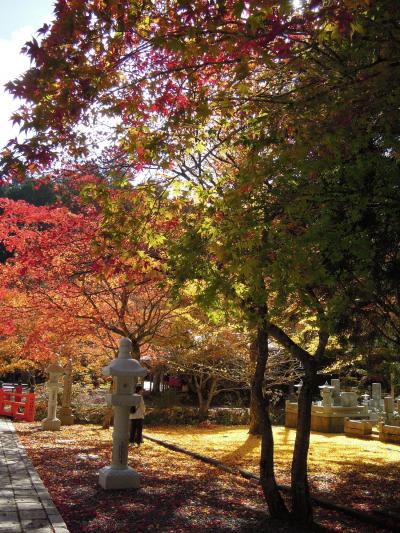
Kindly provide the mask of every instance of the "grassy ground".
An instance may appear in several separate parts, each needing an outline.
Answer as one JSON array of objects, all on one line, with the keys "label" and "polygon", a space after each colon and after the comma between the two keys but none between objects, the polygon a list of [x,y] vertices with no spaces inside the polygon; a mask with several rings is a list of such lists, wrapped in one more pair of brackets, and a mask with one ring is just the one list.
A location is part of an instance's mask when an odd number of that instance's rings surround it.
[{"label": "grassy ground", "polygon": [[[141,474],[142,488],[138,491],[103,491],[97,484],[98,469],[111,461],[111,431],[88,425],[65,427],[58,433],[42,432],[38,423],[17,423],[17,429],[20,437],[72,533],[89,532],[140,532],[161,531],[167,533],[229,531],[260,531],[258,524],[265,518],[265,506],[260,489],[256,484],[222,471],[179,453],[175,453],[147,440],[139,450],[132,447],[128,463]],[[313,490],[323,497],[328,497],[337,502],[366,510],[378,507],[399,511],[398,497],[400,485],[398,470],[400,447],[373,441],[348,439],[343,436],[314,434],[311,439],[310,468]],[[221,460],[232,466],[238,466],[257,473],[259,439],[248,435],[245,427],[216,427],[210,428],[188,427],[150,428],[145,433]],[[275,432],[278,482],[289,483],[289,459],[295,432],[277,426]],[[358,532],[379,531],[344,516],[316,508],[316,520],[328,531]],[[263,531],[290,531],[273,524]],[[291,531],[300,531],[295,527]]]}]

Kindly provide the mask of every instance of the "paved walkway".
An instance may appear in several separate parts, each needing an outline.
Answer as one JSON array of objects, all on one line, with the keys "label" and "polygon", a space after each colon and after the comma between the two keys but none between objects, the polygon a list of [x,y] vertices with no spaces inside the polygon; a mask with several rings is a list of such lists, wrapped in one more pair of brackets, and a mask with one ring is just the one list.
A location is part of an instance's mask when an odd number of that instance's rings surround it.
[{"label": "paved walkway", "polygon": [[68,533],[68,529],[53,502],[48,492],[32,464],[24,448],[18,438],[14,426],[10,420],[0,417],[0,533],[26,532],[51,533]]}]

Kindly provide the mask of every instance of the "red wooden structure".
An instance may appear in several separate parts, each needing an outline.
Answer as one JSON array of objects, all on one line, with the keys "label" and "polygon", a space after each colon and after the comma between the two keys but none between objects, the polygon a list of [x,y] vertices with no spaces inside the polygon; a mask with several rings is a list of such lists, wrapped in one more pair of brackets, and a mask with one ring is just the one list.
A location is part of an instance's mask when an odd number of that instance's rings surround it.
[{"label": "red wooden structure", "polygon": [[11,417],[16,420],[24,420],[30,422],[34,421],[35,411],[35,393],[26,389],[24,392],[22,385],[19,384],[9,389],[0,388],[0,416],[6,416]]}]

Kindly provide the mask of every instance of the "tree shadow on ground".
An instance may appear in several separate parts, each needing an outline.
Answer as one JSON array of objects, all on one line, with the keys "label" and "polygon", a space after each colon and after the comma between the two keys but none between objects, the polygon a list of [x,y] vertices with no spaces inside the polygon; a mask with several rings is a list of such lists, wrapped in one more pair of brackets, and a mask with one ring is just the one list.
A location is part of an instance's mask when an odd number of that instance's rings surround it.
[{"label": "tree shadow on ground", "polygon": [[247,439],[238,447],[227,454],[221,457],[219,460],[224,463],[228,464],[234,463],[242,459],[247,455],[253,452],[255,448],[259,447],[261,441],[260,436],[248,435]]}]

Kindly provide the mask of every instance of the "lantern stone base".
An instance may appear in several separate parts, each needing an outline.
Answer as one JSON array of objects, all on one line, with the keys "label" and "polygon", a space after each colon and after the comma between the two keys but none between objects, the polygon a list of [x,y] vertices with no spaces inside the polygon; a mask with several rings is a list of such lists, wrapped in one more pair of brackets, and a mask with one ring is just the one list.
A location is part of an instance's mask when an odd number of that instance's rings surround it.
[{"label": "lantern stone base", "polygon": [[60,415],[61,425],[65,426],[69,426],[74,424],[74,416],[72,412],[71,408],[66,407],[62,407],[60,411]]},{"label": "lantern stone base", "polygon": [[47,431],[58,431],[60,430],[61,422],[59,419],[47,419],[47,418],[42,421],[42,430]]},{"label": "lantern stone base", "polygon": [[102,488],[106,490],[121,489],[136,489],[140,488],[140,477],[138,473],[128,466],[123,469],[116,469],[110,466],[102,468],[99,472],[99,483]]}]

